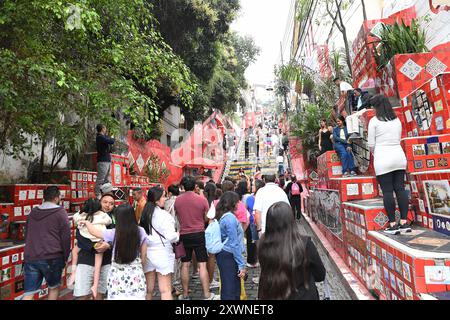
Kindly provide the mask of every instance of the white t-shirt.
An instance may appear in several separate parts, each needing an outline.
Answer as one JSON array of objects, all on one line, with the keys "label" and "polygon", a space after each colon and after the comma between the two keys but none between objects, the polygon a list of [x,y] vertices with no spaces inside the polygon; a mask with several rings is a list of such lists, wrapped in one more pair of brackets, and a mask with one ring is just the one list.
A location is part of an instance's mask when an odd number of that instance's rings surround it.
[{"label": "white t-shirt", "polygon": [[400,144],[402,131],[402,125],[399,119],[397,118],[391,121],[380,121],[377,117],[373,117],[369,122],[368,131],[368,145],[370,148],[374,148],[374,167],[376,175],[381,175],[398,170],[406,170],[407,162],[405,154]]},{"label": "white t-shirt", "polygon": [[353,87],[348,83],[344,81],[341,81],[340,86],[340,91],[342,92],[346,92],[350,90],[353,90]]},{"label": "white t-shirt", "polygon": [[261,212],[261,229],[264,234],[266,225],[266,218],[268,209],[275,203],[280,202],[284,202],[290,205],[288,198],[284,190],[274,183],[267,183],[265,187],[262,188],[257,192],[253,209]]},{"label": "white t-shirt", "polygon": [[283,164],[284,162],[284,157],[280,155],[278,156],[277,156],[276,160],[278,164]]},{"label": "white t-shirt", "polygon": [[[175,229],[175,220],[170,213],[156,206],[152,219],[152,225],[154,229],[152,230],[152,234],[147,236],[148,242],[148,250],[152,250],[163,249],[172,250],[171,244],[177,242],[179,239],[179,235]],[[165,237],[165,239],[159,236],[155,229],[163,236]]]}]

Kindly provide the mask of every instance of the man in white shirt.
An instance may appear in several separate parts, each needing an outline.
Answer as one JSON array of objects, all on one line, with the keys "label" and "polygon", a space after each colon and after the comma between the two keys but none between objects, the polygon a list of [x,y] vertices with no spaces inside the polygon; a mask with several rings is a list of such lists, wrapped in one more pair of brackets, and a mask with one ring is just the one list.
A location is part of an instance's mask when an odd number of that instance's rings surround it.
[{"label": "man in white shirt", "polygon": [[258,233],[264,233],[266,228],[266,218],[268,209],[275,203],[280,202],[284,202],[290,205],[288,198],[284,190],[279,187],[275,182],[275,174],[265,175],[265,180],[266,184],[263,188],[259,189],[256,195],[255,200],[254,206],[255,218]]},{"label": "man in white shirt", "polygon": [[282,177],[284,174],[284,161],[283,152],[284,151],[280,150],[279,154],[276,159],[278,166],[278,171],[279,177]]},{"label": "man in white shirt", "polygon": [[359,117],[362,112],[360,114],[359,112],[351,114],[353,107],[353,87],[348,83],[344,81],[339,78],[335,78],[333,81],[339,88],[340,96],[346,96],[347,94],[348,115],[345,120],[346,120],[346,124],[349,135],[349,140],[354,140],[362,138],[359,134]]},{"label": "man in white shirt", "polygon": [[353,86],[348,83],[344,81],[339,78],[336,78],[333,80],[335,84],[339,87],[340,95],[343,95],[347,93],[348,91],[353,90]]}]

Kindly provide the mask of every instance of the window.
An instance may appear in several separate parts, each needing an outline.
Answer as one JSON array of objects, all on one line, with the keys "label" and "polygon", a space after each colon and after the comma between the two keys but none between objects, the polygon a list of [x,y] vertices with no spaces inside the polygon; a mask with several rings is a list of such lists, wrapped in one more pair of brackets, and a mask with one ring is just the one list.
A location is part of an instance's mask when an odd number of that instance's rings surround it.
[{"label": "window", "polygon": [[171,147],[171,136],[170,135],[166,135],[167,141],[167,146]]}]

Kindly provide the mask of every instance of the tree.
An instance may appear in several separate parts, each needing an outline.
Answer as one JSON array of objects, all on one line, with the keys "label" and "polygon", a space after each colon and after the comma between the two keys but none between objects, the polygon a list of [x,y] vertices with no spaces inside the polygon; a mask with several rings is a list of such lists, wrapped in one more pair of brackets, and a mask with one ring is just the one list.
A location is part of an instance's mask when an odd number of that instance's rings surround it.
[{"label": "tree", "polygon": [[[345,50],[345,56],[348,68],[351,76],[352,76],[352,69],[350,57],[350,48],[347,36],[347,32],[342,16],[342,9],[347,7],[348,3],[343,0],[321,0],[324,2],[327,14],[332,19],[333,23],[341,33],[343,37]],[[335,5],[336,9],[333,9]],[[332,11],[335,10],[335,12]]]},{"label": "tree", "polygon": [[[53,0],[4,0],[0,6],[0,100],[2,104],[0,111],[0,149],[4,152],[17,156],[31,151],[30,136],[33,143],[42,143],[43,147],[53,139],[63,142],[74,123],[59,123],[58,119],[65,115],[74,116],[80,125],[95,121],[104,122],[114,134],[118,132],[120,120],[124,118],[145,137],[151,133],[161,114],[158,104],[158,93],[165,90],[184,108],[188,109],[192,107],[198,86],[189,69],[164,41],[159,33],[154,27],[155,21],[147,4],[140,0],[75,0],[71,1]],[[65,152],[60,147],[57,153]],[[84,141],[85,147],[89,141]],[[57,154],[55,162],[59,159]]]}]

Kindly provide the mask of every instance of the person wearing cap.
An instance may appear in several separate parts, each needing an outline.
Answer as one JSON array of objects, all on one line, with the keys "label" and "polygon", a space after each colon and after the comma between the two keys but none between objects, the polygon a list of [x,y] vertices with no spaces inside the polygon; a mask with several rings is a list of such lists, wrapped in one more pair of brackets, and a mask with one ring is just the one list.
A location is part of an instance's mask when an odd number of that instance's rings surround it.
[{"label": "person wearing cap", "polygon": [[135,213],[137,222],[139,224],[142,213],[147,202],[142,190],[140,187],[138,187],[133,189],[132,194],[132,195],[134,202],[133,206],[135,210]]},{"label": "person wearing cap", "polygon": [[112,194],[113,190],[113,187],[111,183],[106,183],[102,185],[100,189],[101,193],[101,195],[107,194],[110,193]]}]

